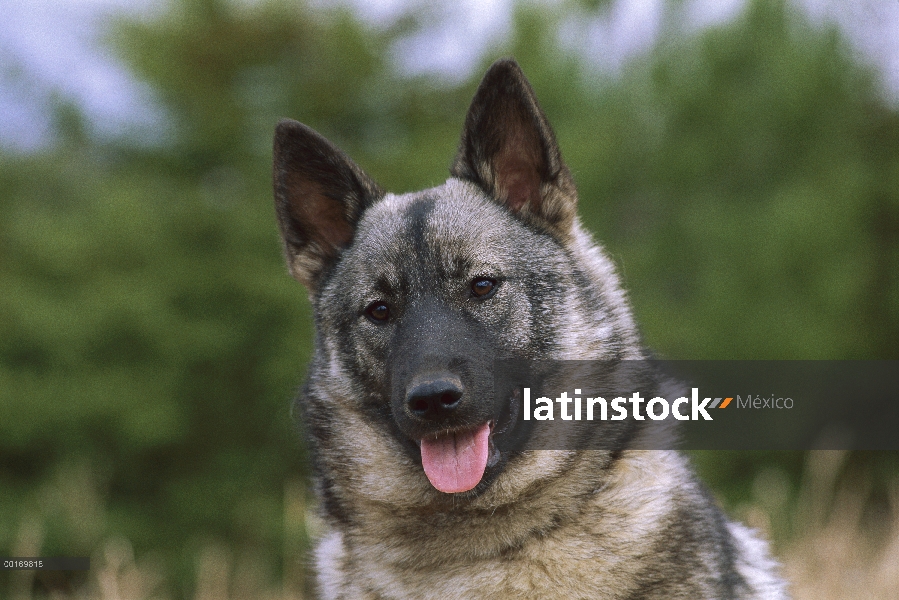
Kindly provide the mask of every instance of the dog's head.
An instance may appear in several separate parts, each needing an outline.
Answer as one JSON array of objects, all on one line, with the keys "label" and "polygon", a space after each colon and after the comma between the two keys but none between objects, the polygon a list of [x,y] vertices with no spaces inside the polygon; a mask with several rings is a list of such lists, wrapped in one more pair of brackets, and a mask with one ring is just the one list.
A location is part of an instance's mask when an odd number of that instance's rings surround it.
[{"label": "dog's head", "polygon": [[[494,396],[492,370],[496,358],[561,358],[593,355],[599,345],[607,356],[623,345],[620,336],[607,325],[617,301],[584,280],[598,277],[578,266],[592,250],[576,221],[576,190],[547,121],[527,80],[514,60],[500,60],[489,69],[473,99],[446,185],[402,196],[386,193],[346,155],[310,128],[289,119],[278,124],[274,146],[274,189],[278,219],[291,274],[309,288],[316,315],[317,346],[306,394],[315,406],[305,412],[317,444],[330,444],[350,427],[377,433],[390,452],[398,449],[421,477],[422,467],[433,487],[445,493],[482,493],[499,476],[525,435],[515,418],[516,398]],[[362,453],[372,447],[371,438],[359,434]],[[619,293],[613,273],[609,282],[611,292]]]}]

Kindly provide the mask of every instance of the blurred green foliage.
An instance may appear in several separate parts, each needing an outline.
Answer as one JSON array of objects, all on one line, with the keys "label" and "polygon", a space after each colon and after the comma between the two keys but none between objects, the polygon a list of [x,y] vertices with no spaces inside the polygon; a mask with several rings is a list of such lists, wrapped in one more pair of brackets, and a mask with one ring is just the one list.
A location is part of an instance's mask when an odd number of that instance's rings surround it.
[{"label": "blurred green foliage", "polygon": [[[402,77],[390,57],[394,42],[419,26],[414,16],[383,30],[364,26],[346,9],[313,9],[298,3],[181,0],[159,17],[115,25],[109,37],[136,76],[151,85],[169,118],[163,144],[147,146],[139,140],[96,141],[72,106],[60,107],[58,145],[32,156],[0,155],[0,538],[0,554],[12,554],[22,520],[36,514],[47,523],[43,554],[90,555],[101,538],[123,534],[141,551],[158,550],[186,582],[197,540],[213,536],[259,551],[281,565],[284,483],[306,475],[305,458],[289,417],[289,400],[300,381],[313,341],[306,291],[288,277],[282,263],[270,198],[270,139],[278,117],[302,119],[341,146],[388,189],[401,192],[443,182],[480,69],[458,85],[430,77]],[[559,50],[557,29],[564,17],[604,10],[607,2],[575,2],[550,8],[526,3],[516,9],[512,35],[483,65],[504,54],[518,57],[542,101],[581,190],[583,219],[619,262],[648,345],[669,358],[899,358],[899,114],[833,28],[808,26],[780,1],[751,1],[745,14],[732,23],[689,35],[672,35],[614,76],[600,74],[580,56]],[[700,455],[697,460],[721,492],[739,494],[747,470],[770,455],[741,459]],[[109,517],[95,524],[72,488],[91,488]]]}]

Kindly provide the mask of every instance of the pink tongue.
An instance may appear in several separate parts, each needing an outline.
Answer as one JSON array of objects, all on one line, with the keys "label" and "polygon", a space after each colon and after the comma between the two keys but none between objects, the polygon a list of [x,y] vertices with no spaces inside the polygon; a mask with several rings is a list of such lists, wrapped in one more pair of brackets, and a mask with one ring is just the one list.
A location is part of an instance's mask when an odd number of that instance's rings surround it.
[{"label": "pink tongue", "polygon": [[445,493],[465,492],[475,487],[481,480],[487,463],[488,453],[489,424],[485,424],[473,431],[459,432],[440,436],[436,439],[428,437],[421,440],[421,452],[423,468],[432,485],[438,490]]}]

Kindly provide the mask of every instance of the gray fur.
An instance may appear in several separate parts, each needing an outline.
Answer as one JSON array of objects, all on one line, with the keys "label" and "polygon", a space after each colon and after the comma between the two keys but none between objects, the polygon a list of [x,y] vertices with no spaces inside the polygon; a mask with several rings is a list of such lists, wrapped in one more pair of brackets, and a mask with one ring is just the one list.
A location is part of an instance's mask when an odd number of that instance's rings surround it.
[{"label": "gray fur", "polygon": [[[491,401],[490,367],[495,357],[534,359],[639,359],[645,357],[627,300],[611,262],[585,231],[576,216],[577,194],[549,125],[517,63],[505,59],[491,66],[472,102],[450,180],[438,187],[407,195],[386,194],[348,158],[313,131],[290,120],[279,124],[275,140],[274,174],[277,211],[291,273],[309,287],[316,320],[316,346],[306,385],[297,401],[311,448],[316,486],[327,528],[315,551],[319,590],[322,598],[785,598],[787,593],[763,542],[723,516],[678,452],[628,449],[641,430],[615,432],[612,450],[528,451],[491,430],[490,459],[478,486],[462,493],[440,493],[426,477],[417,445],[422,438],[496,423],[506,406],[501,399]],[[411,409],[416,392],[437,380],[461,393],[451,412],[427,419]],[[474,293],[476,280],[496,283],[483,298]]]}]

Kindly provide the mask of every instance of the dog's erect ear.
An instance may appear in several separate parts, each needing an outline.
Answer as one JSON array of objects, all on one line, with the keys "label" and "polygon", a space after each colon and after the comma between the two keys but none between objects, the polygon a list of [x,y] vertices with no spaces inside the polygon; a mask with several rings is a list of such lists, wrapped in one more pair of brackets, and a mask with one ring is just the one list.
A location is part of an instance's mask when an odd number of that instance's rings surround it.
[{"label": "dog's erect ear", "polygon": [[475,94],[467,115],[457,155],[451,167],[451,174],[455,177],[471,181],[523,219],[549,231],[564,240],[569,236],[576,211],[577,195],[571,174],[563,161],[553,132],[536,99],[534,92],[517,63],[511,59],[500,59],[490,67]]},{"label": "dog's erect ear", "polygon": [[276,127],[273,154],[273,182],[276,211],[289,268],[293,277],[305,284],[311,290],[315,290],[321,273],[353,239],[356,225],[364,210],[384,194],[380,187],[340,150],[314,130],[296,121],[284,119]]}]

